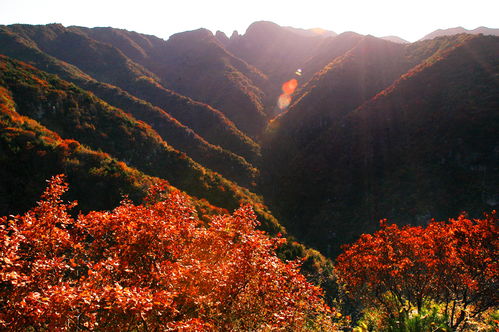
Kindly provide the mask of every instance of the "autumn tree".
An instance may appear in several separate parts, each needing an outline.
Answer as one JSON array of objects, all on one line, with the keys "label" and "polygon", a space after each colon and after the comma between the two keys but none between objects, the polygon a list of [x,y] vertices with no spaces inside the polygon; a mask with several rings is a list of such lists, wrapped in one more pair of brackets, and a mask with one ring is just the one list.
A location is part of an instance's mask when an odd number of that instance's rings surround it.
[{"label": "autumn tree", "polygon": [[60,196],[68,189],[63,176],[56,176],[51,181],[37,206],[22,216],[1,217],[0,223],[0,329],[48,331],[58,330],[145,331],[172,330],[181,331],[248,330],[335,330],[331,318],[332,310],[324,304],[320,288],[309,284],[299,272],[300,263],[296,261],[284,262],[277,258],[275,250],[284,239],[271,237],[255,228],[258,222],[251,208],[244,205],[231,215],[219,215],[206,222],[199,219],[187,196],[177,191],[166,194],[158,186],[154,187],[145,203],[137,206],[125,199],[114,211],[93,212],[73,218],[69,211],[77,203],[64,203]]},{"label": "autumn tree", "polygon": [[381,307],[388,317],[399,321],[402,316],[414,311],[420,314],[425,304],[433,303],[440,304],[451,328],[456,329],[464,329],[470,319],[475,318],[487,310],[496,306],[499,300],[497,290],[499,278],[499,248],[496,212],[481,219],[470,220],[463,215],[445,222],[431,222],[426,228],[409,226],[401,227],[381,221],[381,229],[372,235],[366,234],[353,244],[344,248],[344,252],[338,257],[335,266],[337,275],[343,289],[351,298],[359,301],[367,308]]}]

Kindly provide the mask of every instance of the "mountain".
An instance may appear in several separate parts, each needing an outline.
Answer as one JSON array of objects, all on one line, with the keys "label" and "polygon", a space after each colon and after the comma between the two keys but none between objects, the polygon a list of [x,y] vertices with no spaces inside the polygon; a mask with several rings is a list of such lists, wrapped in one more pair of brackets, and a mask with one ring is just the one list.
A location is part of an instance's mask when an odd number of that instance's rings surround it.
[{"label": "mountain", "polygon": [[255,206],[256,212],[261,215],[261,220],[267,229],[273,231],[282,231],[278,223],[270,214],[255,195],[196,163],[183,153],[173,149],[148,125],[134,118],[120,109],[115,108],[78,87],[55,76],[40,71],[30,66],[2,56],[0,60],[0,79],[1,87],[10,98],[7,99],[7,110],[14,108],[17,114],[35,120],[64,139],[74,140],[78,144],[83,144],[93,150],[102,151],[117,159],[124,165],[130,165],[147,174],[167,180],[174,186],[193,196],[204,199],[217,206],[232,210],[238,207],[241,202],[248,202]]},{"label": "mountain", "polygon": [[405,44],[410,43],[404,39],[397,36],[385,36],[380,38],[382,39],[397,43]]},{"label": "mountain", "polygon": [[52,24],[46,26],[14,25],[1,28],[5,35],[23,40],[27,44],[51,56],[75,66],[86,74],[99,81],[117,86],[135,96],[165,110],[176,119],[193,130],[212,144],[220,146],[251,160],[258,154],[258,146],[219,111],[205,104],[198,102],[167,89],[158,82],[157,76],[124,55],[121,51],[109,44],[90,38],[76,28],[67,28],[57,24]]},{"label": "mountain", "polygon": [[[302,271],[309,279],[317,284],[332,288],[331,262],[319,253],[296,242],[286,232],[263,203],[262,198],[215,173],[190,159],[186,154],[178,151],[169,146],[153,128],[120,109],[112,106],[85,90],[56,76],[39,70],[28,64],[0,55],[0,213],[4,215],[22,213],[32,206],[46,185],[46,180],[55,174],[63,173],[67,175],[72,188],[68,198],[79,200],[78,209],[84,212],[96,209],[110,210],[119,204],[125,195],[135,202],[141,202],[151,185],[163,181],[167,191],[178,189],[185,191],[203,221],[208,222],[211,215],[226,213],[244,204],[250,205],[257,215],[260,227],[272,235],[280,233],[287,237],[277,254],[284,259],[304,259]],[[70,65],[59,67],[59,62],[49,57],[42,57],[41,64],[45,60],[50,68],[79,71]],[[107,86],[113,97],[117,87]],[[103,84],[89,80],[88,84]]]},{"label": "mountain", "polygon": [[230,41],[228,36],[223,32],[219,30],[217,30],[215,34],[215,38],[225,47],[227,46]]},{"label": "mountain", "polygon": [[311,56],[318,45],[325,40],[323,37],[306,34],[298,33],[292,29],[282,27],[274,23],[265,21],[260,21],[250,25],[244,35],[235,35],[231,36],[229,43],[226,47],[228,51],[249,63],[263,72],[275,86],[274,87],[278,90],[281,84],[293,77],[296,70]]},{"label": "mountain", "polygon": [[[22,116],[15,111],[16,106],[11,94],[3,85],[0,90],[0,214],[4,215],[21,213],[29,209],[40,195],[46,184],[46,180],[55,174],[66,173],[70,182],[74,183],[72,194],[69,198],[78,200],[81,209],[87,211],[94,208],[108,209],[117,205],[122,198],[122,194],[126,193],[135,201],[140,201],[145,195],[147,187],[153,183],[153,178],[129,167],[104,153],[94,151],[76,141],[62,138],[54,132],[49,130],[30,118]],[[5,60],[1,58],[2,67]]]},{"label": "mountain", "polygon": [[348,32],[337,35],[333,33],[318,33],[324,31],[315,29],[311,30],[304,30],[287,27],[283,27],[271,22],[262,21],[251,24],[244,35],[233,34],[226,44],[226,49],[260,70],[268,76],[271,85],[266,91],[266,95],[269,96],[267,105],[268,113],[274,116],[282,111],[276,107],[278,97],[282,93],[281,88],[282,84],[291,79],[296,79],[299,86],[307,82],[315,73],[319,71],[336,57],[344,54],[358,43],[362,36],[352,32]]},{"label": "mountain", "polygon": [[299,28],[289,27],[283,27],[286,29],[300,35],[311,37],[319,36],[324,37],[332,37],[337,36],[337,33],[327,30],[320,28],[303,29]]},{"label": "mountain", "polygon": [[445,29],[439,29],[428,34],[421,38],[420,41],[427,40],[443,36],[449,36],[463,33],[472,34],[479,34],[499,36],[499,29],[495,29],[484,27],[483,26],[472,30],[468,30],[462,27],[458,27]]},{"label": "mountain", "polygon": [[[296,104],[276,119],[272,125],[283,127],[281,132],[288,131],[292,141],[300,140],[304,145],[310,144],[313,136],[320,134],[319,128],[327,126],[329,122],[336,121],[387,86],[411,67],[411,63],[406,59],[404,46],[379,39],[371,36],[345,35],[346,47],[342,47],[330,63],[312,77],[297,93]],[[331,41],[339,39],[341,35]],[[343,53],[344,49],[349,51]]]},{"label": "mountain", "polygon": [[0,29],[0,52],[24,61],[57,75],[66,80],[70,81],[87,90],[91,91],[97,96],[112,105],[122,109],[139,119],[151,125],[163,139],[177,149],[184,152],[196,161],[245,186],[251,186],[256,177],[256,169],[243,158],[227,150],[209,143],[192,130],[181,123],[164,110],[154,106],[147,102],[139,99],[117,87],[97,81],[82,72],[77,68],[42,52],[14,34],[10,34],[4,30]]},{"label": "mountain", "polygon": [[290,108],[271,123],[263,144],[262,181],[265,196],[274,211],[293,234],[300,234],[299,239],[318,248],[328,255],[337,255],[341,243],[349,242],[362,233],[374,231],[378,219],[388,218],[399,223],[421,224],[433,217],[445,219],[465,210],[475,216],[497,207],[499,194],[497,190],[499,182],[497,144],[499,95],[497,76],[499,72],[499,37],[460,35],[407,45],[395,44],[368,36],[353,49],[335,60],[314,76],[303,89],[302,95]]},{"label": "mountain", "polygon": [[314,52],[301,66],[302,72],[302,76],[299,78],[300,82],[305,83],[309,80],[337,57],[342,56],[356,46],[365,36],[352,32],[345,32],[333,38],[326,38],[319,44]]},{"label": "mountain", "polygon": [[[63,139],[56,133],[41,125],[36,121],[20,114],[16,110],[16,104],[11,92],[3,86],[5,82],[0,78],[0,158],[0,214],[7,215],[22,213],[28,210],[39,197],[46,185],[46,180],[55,174],[65,173],[72,187],[67,199],[78,201],[79,210],[85,212],[95,208],[106,210],[111,209],[118,205],[125,195],[136,203],[141,202],[150,186],[160,180],[145,174],[113,158],[109,154],[93,150],[72,139]],[[205,200],[198,200],[190,197],[201,216],[225,212],[224,210],[211,205]],[[2,72],[11,64],[5,57],[1,57]],[[170,191],[176,188],[168,185],[165,189]]]},{"label": "mountain", "polygon": [[261,88],[265,88],[268,83],[265,75],[242,60],[234,56],[225,50],[223,45],[209,30],[203,29],[175,34],[165,41],[156,37],[110,28],[101,28],[87,29],[79,27],[72,27],[83,32],[93,39],[110,44],[121,50],[126,55],[152,72],[157,76],[165,87],[213,106],[222,112],[230,119],[244,132],[254,137],[260,133],[266,124],[266,116],[264,110],[264,94]]},{"label": "mountain", "polygon": [[[35,187],[51,170],[71,173],[74,180],[88,182],[82,193],[91,190],[93,180],[111,187],[109,199],[101,199],[102,206],[116,204],[120,191],[139,201],[147,184],[161,177],[206,205],[231,210],[246,201],[256,209],[266,229],[274,233],[285,230],[273,216],[277,217],[291,235],[334,258],[342,244],[353,240],[361,233],[374,231],[377,219],[388,218],[400,224],[422,224],[430,218],[446,219],[466,209],[472,217],[497,206],[497,125],[498,37],[464,34],[435,38],[414,43],[404,43],[348,32],[336,35],[279,26],[271,22],[254,22],[243,35],[216,33],[203,29],[178,33],[167,40],[115,28],[12,25],[0,27],[0,53],[30,64],[2,57],[0,80],[4,101],[2,155],[5,189],[0,194],[0,206],[11,206],[22,197],[37,197],[23,189],[15,189],[17,183]],[[290,258],[303,251],[292,244],[283,250],[282,256]],[[275,102],[281,93],[290,104],[278,109]],[[36,151],[50,156],[46,165]],[[17,193],[11,199],[5,194],[14,188]],[[33,181],[23,179],[33,172]]]}]

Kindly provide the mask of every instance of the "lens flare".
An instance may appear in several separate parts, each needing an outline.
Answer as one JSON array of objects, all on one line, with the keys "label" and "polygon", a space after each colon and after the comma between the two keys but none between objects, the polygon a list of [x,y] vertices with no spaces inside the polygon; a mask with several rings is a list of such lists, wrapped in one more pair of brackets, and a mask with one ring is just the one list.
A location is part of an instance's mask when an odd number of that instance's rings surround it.
[{"label": "lens flare", "polygon": [[278,99],[278,107],[282,110],[288,107],[291,102],[291,95],[281,94]]},{"label": "lens flare", "polygon": [[283,84],[282,86],[282,90],[284,94],[291,95],[295,90],[298,85],[298,81],[295,79],[291,79]]},{"label": "lens flare", "polygon": [[283,110],[289,106],[292,100],[291,96],[294,92],[298,85],[298,81],[296,79],[292,79],[282,84],[282,89],[283,93],[279,96],[278,100],[277,105],[279,109]]}]

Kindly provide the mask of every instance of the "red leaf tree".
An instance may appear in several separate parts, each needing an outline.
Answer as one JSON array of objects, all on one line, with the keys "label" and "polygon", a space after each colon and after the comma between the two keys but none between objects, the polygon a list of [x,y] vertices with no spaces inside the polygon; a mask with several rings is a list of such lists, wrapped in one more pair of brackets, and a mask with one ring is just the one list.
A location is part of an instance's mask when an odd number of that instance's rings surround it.
[{"label": "red leaf tree", "polygon": [[68,212],[76,203],[64,204],[60,197],[67,189],[63,176],[56,176],[52,180],[37,206],[23,216],[0,218],[0,328],[11,330],[102,330],[109,331],[138,330],[142,331],[173,330],[199,331],[204,330],[268,330],[275,329],[304,330],[314,328],[332,331],[331,311],[322,300],[321,290],[307,282],[299,272],[299,262],[283,262],[276,257],[275,249],[284,239],[268,237],[264,232],[254,229],[258,222],[250,206],[243,206],[233,214],[213,217],[208,224],[199,220],[188,198],[180,192],[159,195],[156,187],[146,204],[135,205],[126,200],[111,212],[92,212],[73,219]]},{"label": "red leaf tree", "polygon": [[396,318],[402,314],[414,309],[419,313],[424,304],[431,301],[442,304],[452,329],[463,328],[469,318],[475,317],[498,303],[499,261],[499,241],[496,216],[494,212],[483,219],[471,220],[464,216],[444,222],[431,222],[426,228],[406,226],[401,228],[395,225],[388,225],[385,220],[381,221],[381,229],[372,235],[364,235],[355,243],[345,248],[343,253],[337,258],[335,268],[340,283],[344,291],[352,298],[358,300],[366,307],[381,307],[390,318]]}]

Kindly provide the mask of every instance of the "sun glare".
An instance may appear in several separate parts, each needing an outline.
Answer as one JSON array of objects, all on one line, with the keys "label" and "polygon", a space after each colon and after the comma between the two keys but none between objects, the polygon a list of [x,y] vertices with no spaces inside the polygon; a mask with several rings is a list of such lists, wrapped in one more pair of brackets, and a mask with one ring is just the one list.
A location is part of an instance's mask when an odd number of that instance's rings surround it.
[{"label": "sun glare", "polygon": [[[294,92],[298,85],[298,81],[296,79],[292,79],[282,84],[282,89],[283,93],[279,96],[278,101],[278,107],[282,110],[286,109],[290,104],[292,99],[291,96]],[[301,76],[301,70],[299,70],[300,74]]]}]

